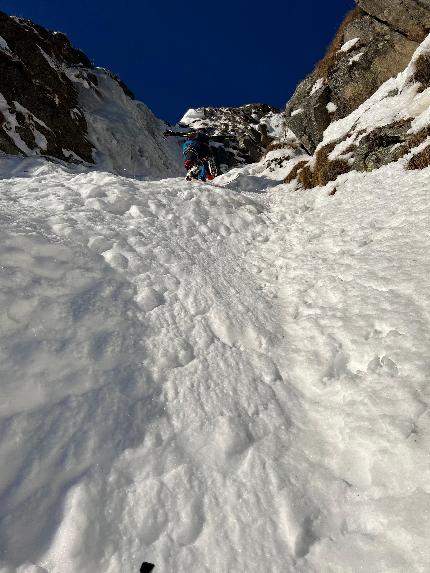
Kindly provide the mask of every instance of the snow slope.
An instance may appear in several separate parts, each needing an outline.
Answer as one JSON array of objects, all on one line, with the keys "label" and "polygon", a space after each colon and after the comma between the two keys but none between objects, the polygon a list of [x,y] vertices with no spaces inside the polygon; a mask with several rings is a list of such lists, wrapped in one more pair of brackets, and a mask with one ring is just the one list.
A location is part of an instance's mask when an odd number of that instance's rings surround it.
[{"label": "snow slope", "polygon": [[407,172],[402,161],[367,174],[352,173],[339,177],[335,196],[326,188],[296,193],[293,184],[272,186],[265,194],[246,193],[177,179],[144,182],[103,172],[60,166],[37,159],[0,159],[0,265],[2,388],[0,447],[0,537],[1,573],[118,573],[138,571],[143,560],[155,563],[155,571],[226,573],[268,571],[275,573],[426,572],[430,567],[428,536],[430,517],[428,348],[430,341],[429,246],[430,170]]},{"label": "snow slope", "polygon": [[88,127],[88,140],[95,146],[95,159],[98,169],[133,177],[160,178],[178,176],[184,172],[180,150],[176,142],[163,139],[162,135],[167,126],[165,122],[156,118],[144,103],[130,98],[108,71],[102,68],[96,68],[90,72],[97,80],[97,88],[78,78],[82,71],[77,68],[73,74],[69,69],[69,76],[73,81],[78,92],[80,105],[84,112]]}]

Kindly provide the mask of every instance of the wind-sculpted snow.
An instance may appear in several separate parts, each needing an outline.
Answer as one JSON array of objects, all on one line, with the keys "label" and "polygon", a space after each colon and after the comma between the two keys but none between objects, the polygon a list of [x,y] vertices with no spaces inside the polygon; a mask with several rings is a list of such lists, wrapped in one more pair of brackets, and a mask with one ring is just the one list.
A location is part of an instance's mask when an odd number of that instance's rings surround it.
[{"label": "wind-sculpted snow", "polygon": [[429,170],[407,173],[399,162],[369,174],[349,174],[340,179],[335,196],[326,189],[296,193],[290,185],[279,185],[262,194],[240,194],[228,189],[176,179],[142,182],[96,171],[81,172],[36,160],[0,159],[0,265],[2,388],[0,448],[0,573],[136,573],[144,560],[155,564],[155,571],[233,573],[265,571],[303,573],[375,571],[422,572],[430,567],[427,533],[430,529],[428,351],[430,340],[429,250]]}]

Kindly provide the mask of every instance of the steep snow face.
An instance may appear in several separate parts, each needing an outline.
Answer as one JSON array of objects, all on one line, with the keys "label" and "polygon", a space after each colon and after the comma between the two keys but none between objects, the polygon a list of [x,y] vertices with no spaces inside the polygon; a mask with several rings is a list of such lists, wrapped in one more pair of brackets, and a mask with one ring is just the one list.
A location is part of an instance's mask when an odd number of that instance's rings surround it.
[{"label": "steep snow face", "polygon": [[265,194],[242,194],[213,185],[191,184],[180,179],[146,182],[102,172],[63,168],[38,159],[16,160],[1,158],[0,163],[0,261],[2,400],[0,415],[1,573],[81,573],[138,571],[142,560],[153,562],[160,571],[312,573],[355,573],[359,571],[428,571],[430,564],[428,539],[430,508],[428,353],[430,341],[429,247],[430,169],[407,173],[404,160],[368,174],[353,173],[341,176],[334,196],[330,187],[296,193],[293,185],[277,185]]},{"label": "steep snow face", "polygon": [[97,81],[97,87],[75,80],[75,85],[78,90],[80,105],[84,112],[88,127],[88,138],[95,148],[95,161],[98,168],[129,176],[157,178],[180,175],[183,171],[181,151],[176,142],[163,140],[162,134],[166,127],[165,123],[155,117],[146,105],[129,97],[114,77],[106,70],[98,68],[92,71]]}]

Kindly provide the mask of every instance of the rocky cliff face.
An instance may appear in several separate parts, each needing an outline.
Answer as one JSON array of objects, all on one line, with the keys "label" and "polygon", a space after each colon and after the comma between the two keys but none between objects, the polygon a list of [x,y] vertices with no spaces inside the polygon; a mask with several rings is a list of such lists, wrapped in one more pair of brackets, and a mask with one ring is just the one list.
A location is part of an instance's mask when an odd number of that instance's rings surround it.
[{"label": "rocky cliff face", "polygon": [[324,132],[331,123],[347,116],[372,95],[385,81],[403,71],[410,61],[413,54],[430,29],[430,0],[356,0],[358,5],[345,19],[324,58],[304,81],[300,83],[295,93],[286,106],[286,124],[294,132],[308,152],[313,153],[323,137]]},{"label": "rocky cliff face", "polygon": [[213,108],[207,107],[189,110],[181,120],[179,125],[184,127],[199,128],[197,127],[211,128],[219,143],[214,149],[215,156],[219,165],[224,166],[224,170],[243,164],[253,163],[260,160],[269,146],[283,138],[285,134],[285,116],[277,108],[264,104],[258,103],[245,105],[235,108],[229,107]]},{"label": "rocky cliff face", "polygon": [[64,34],[47,30],[27,20],[0,13],[0,152],[25,155],[43,155],[69,162],[96,164],[104,169],[132,175],[158,177],[176,175],[182,172],[177,151],[172,142],[165,142],[161,136],[166,124],[157,119],[144,104],[135,101],[132,93],[117,77],[107,70],[93,67],[86,55],[72,46]]},{"label": "rocky cliff face", "polygon": [[409,64],[403,72],[388,80],[367,100],[349,115],[331,124],[325,131],[323,140],[318,146],[312,158],[303,158],[295,164],[287,177],[288,182],[296,179],[302,187],[307,188],[326,185],[352,170],[361,171],[371,171],[387,164],[400,160],[406,169],[419,169],[430,166],[430,34],[417,49]]},{"label": "rocky cliff face", "polygon": [[75,69],[80,76],[81,81],[92,82],[91,75],[85,70],[92,67],[87,57],[81,52],[73,48],[63,34],[50,32],[26,20],[10,17],[0,11],[0,126],[0,149],[8,153],[34,154],[41,153],[64,159],[72,155],[79,156],[83,161],[92,162],[92,145],[83,135],[87,130],[86,120],[78,102],[78,97],[70,77],[70,70]]},{"label": "rocky cliff face", "polygon": [[430,0],[357,0],[358,5],[367,13],[376,19],[387,24],[391,29],[396,31],[410,39],[416,42],[421,42],[430,31]]}]

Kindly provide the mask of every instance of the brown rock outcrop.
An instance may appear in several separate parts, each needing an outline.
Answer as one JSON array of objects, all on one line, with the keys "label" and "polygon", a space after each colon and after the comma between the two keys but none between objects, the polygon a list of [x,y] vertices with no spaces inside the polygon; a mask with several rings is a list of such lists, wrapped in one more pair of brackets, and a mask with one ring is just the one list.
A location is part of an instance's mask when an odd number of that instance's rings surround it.
[{"label": "brown rock outcrop", "polygon": [[347,15],[325,56],[310,75],[301,82],[286,107],[286,124],[296,135],[308,152],[313,153],[322,140],[324,131],[332,121],[345,117],[365,101],[389,78],[395,76],[407,66],[414,52],[430,28],[430,0],[357,0],[358,6]]},{"label": "brown rock outcrop", "polygon": [[430,0],[357,0],[358,5],[368,14],[387,24],[390,28],[397,31],[412,40],[420,43],[430,31]]}]

